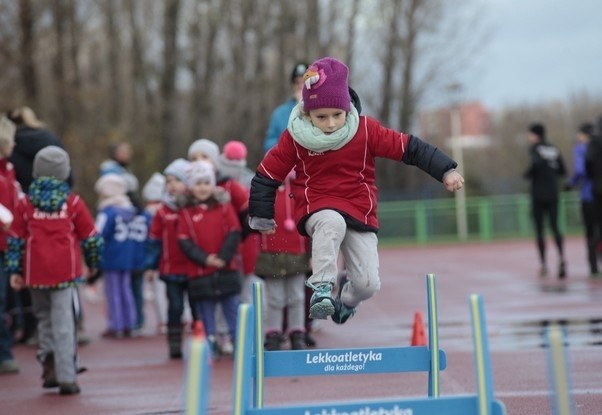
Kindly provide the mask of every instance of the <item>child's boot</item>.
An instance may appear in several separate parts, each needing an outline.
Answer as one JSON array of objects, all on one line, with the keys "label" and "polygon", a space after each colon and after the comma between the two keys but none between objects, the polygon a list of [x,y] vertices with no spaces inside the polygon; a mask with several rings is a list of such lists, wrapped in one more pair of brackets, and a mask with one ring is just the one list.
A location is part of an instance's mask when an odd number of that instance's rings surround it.
[{"label": "child's boot", "polygon": [[298,330],[291,332],[289,336],[292,351],[293,350],[304,350],[305,348],[305,341],[304,334],[301,330]]},{"label": "child's boot", "polygon": [[307,281],[306,284],[315,291],[314,292],[311,297],[309,314],[310,318],[317,319],[326,319],[335,313],[335,302],[331,295],[332,295],[333,284],[329,283],[320,283],[315,285]]},{"label": "child's boot", "polygon": [[169,354],[170,358],[175,359],[182,359],[182,340],[183,330],[181,325],[169,325],[168,328],[167,338],[168,342]]},{"label": "child's boot", "polygon": [[341,294],[345,285],[349,282],[346,275],[344,273],[339,282],[339,286],[337,298],[335,300],[335,311],[332,316],[332,320],[337,324],[343,324],[351,317],[355,314],[356,310],[355,308],[348,307],[343,303],[341,298]]},{"label": "child's boot", "polygon": [[58,385],[59,387],[59,394],[62,395],[72,395],[79,394],[81,390],[76,382],[73,382],[69,383],[62,383]]},{"label": "child's boot", "polygon": [[40,358],[40,361],[42,364],[43,371],[42,376],[43,384],[43,388],[52,388],[59,387],[59,384],[56,379],[55,366],[54,356],[53,353],[48,353],[44,358]]},{"label": "child's boot", "polygon": [[214,360],[219,358],[220,357],[220,353],[218,343],[216,337],[213,335],[208,335],[207,338],[212,357]]},{"label": "child's boot", "polygon": [[267,351],[273,351],[280,350],[281,348],[281,333],[277,331],[272,331],[268,333],[267,332],[264,345],[264,349]]}]

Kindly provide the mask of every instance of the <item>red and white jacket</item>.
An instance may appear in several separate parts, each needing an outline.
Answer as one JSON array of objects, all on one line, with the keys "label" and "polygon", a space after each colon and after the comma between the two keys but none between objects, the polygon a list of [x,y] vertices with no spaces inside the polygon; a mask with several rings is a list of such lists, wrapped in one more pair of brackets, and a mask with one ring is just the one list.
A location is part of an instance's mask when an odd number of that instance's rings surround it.
[{"label": "red and white jacket", "polygon": [[292,215],[294,208],[294,202],[290,195],[291,190],[288,178],[284,185],[279,187],[275,201],[275,220],[277,225],[275,229],[275,233],[269,235],[261,234],[261,251],[271,253],[303,254],[308,252],[308,247],[309,241],[307,237],[300,235],[296,229]]},{"label": "red and white jacket", "polygon": [[175,210],[164,204],[156,213],[153,218],[149,234],[149,239],[161,240],[161,253],[159,259],[159,274],[166,276],[177,276],[175,275],[188,276],[195,269],[195,265],[184,253],[180,248],[178,242],[178,228],[179,210]]},{"label": "red and white jacket", "polygon": [[304,234],[303,223],[314,212],[325,209],[334,209],[348,216],[362,229],[376,231],[379,227],[377,216],[377,188],[375,182],[375,158],[380,157],[400,161],[410,165],[415,165],[441,182],[444,173],[456,167],[456,163],[435,147],[421,140],[417,137],[386,128],[373,118],[360,116],[359,127],[354,137],[340,149],[321,152],[315,152],[305,148],[295,141],[287,130],[282,133],[277,145],[268,152],[258,167],[256,175],[252,182],[249,209],[250,217],[273,218],[274,190],[282,182],[293,167],[297,176],[292,185],[292,192],[295,202],[295,219],[299,231]]},{"label": "red and white jacket", "polygon": [[[223,254],[224,245],[230,234],[234,232],[240,233],[241,229],[240,223],[232,205],[228,203],[218,204],[210,207],[204,204],[194,205],[181,210],[178,228],[178,238],[191,240],[205,255],[214,254]],[[218,269],[205,266],[195,263],[195,269],[189,274],[190,278],[194,278],[212,274]],[[229,261],[224,270],[237,270],[238,268],[236,261],[232,259],[236,250],[237,246],[233,246],[232,251],[227,253],[228,258],[220,257]]]},{"label": "red and white jacket", "polygon": [[[13,165],[5,157],[0,160],[0,203],[12,213],[14,214],[16,210],[18,202],[18,194],[19,188],[15,176],[15,171]],[[7,247],[6,244],[7,232],[0,227],[0,252],[5,252]]]},{"label": "red and white jacket", "polygon": [[78,195],[70,194],[60,210],[55,212],[45,212],[37,209],[30,201],[28,196],[19,202],[11,229],[11,236],[24,240],[25,244],[22,272],[27,286],[52,286],[71,281],[82,276],[82,254],[80,242],[97,234],[94,221],[85,203]]}]

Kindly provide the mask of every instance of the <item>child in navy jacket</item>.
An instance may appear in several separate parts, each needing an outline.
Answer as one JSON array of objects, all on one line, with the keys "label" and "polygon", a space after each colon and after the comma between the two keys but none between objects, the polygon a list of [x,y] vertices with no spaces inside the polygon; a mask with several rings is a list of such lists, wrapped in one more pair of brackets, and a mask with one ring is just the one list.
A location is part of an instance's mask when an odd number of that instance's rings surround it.
[{"label": "child in navy jacket", "polygon": [[136,327],[136,311],[131,282],[131,274],[133,267],[133,245],[130,239],[130,228],[135,216],[135,209],[127,195],[127,183],[122,176],[114,173],[109,173],[100,177],[95,184],[95,189],[99,197],[98,210],[96,224],[105,241],[105,255],[100,267],[103,274],[108,316],[108,329],[103,333],[103,337],[116,338],[132,335]]}]

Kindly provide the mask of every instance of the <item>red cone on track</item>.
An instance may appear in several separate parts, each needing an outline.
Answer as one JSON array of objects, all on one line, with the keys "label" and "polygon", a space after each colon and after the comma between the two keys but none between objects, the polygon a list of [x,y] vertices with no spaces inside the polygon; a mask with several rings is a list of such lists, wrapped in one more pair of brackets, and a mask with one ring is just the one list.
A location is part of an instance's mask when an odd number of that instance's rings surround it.
[{"label": "red cone on track", "polygon": [[203,323],[200,321],[198,320],[194,322],[193,327],[193,335],[196,337],[204,338],[205,337],[205,333]]},{"label": "red cone on track", "polygon": [[420,312],[415,312],[411,342],[411,346],[427,346],[427,341],[423,321],[422,316]]}]

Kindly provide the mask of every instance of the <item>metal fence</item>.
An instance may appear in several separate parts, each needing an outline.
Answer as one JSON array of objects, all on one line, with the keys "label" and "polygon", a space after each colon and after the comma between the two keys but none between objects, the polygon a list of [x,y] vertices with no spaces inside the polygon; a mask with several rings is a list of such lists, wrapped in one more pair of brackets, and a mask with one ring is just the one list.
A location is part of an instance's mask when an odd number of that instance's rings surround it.
[{"label": "metal fence", "polygon": [[[380,202],[378,215],[380,224],[379,237],[380,243],[416,243],[421,244],[459,240],[456,219],[456,209],[454,197],[443,199],[435,199],[412,201]],[[483,197],[466,197],[466,204],[468,231],[467,241],[488,241],[506,238],[525,238],[534,235],[530,207],[530,197],[526,194],[514,194]],[[582,232],[579,194],[575,192],[565,192],[561,194],[559,213],[559,224],[565,234],[574,234]]]}]

